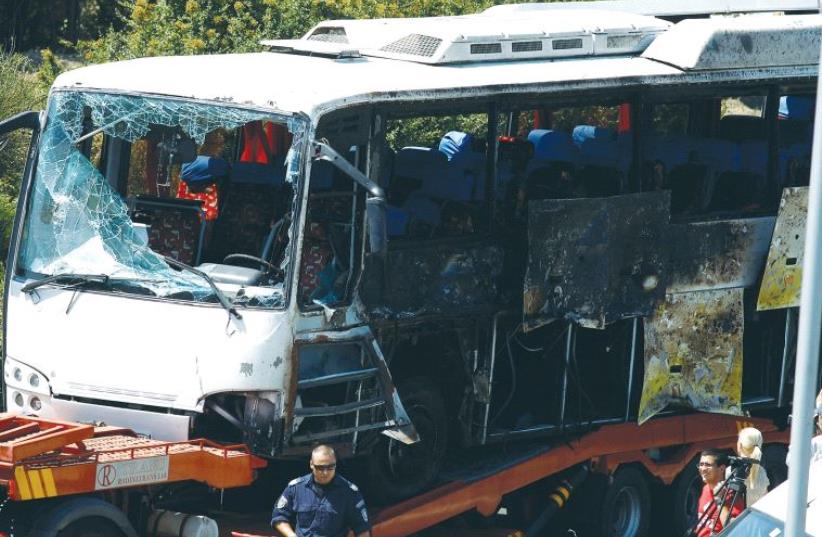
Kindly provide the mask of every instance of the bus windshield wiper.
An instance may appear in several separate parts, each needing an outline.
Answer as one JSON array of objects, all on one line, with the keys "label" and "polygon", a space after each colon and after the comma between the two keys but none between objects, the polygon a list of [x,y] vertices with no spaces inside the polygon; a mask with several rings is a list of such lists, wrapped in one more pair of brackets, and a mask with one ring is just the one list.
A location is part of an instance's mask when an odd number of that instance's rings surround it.
[{"label": "bus windshield wiper", "polygon": [[168,256],[163,256],[164,260],[170,265],[190,272],[204,279],[210,286],[222,307],[231,315],[233,315],[237,320],[242,319],[242,316],[228,299],[216,285],[211,277],[205,273],[197,269]]},{"label": "bus windshield wiper", "polygon": [[84,274],[62,273],[52,275],[36,281],[28,283],[21,288],[22,293],[30,293],[39,287],[47,285],[61,284],[62,287],[76,287],[92,283],[106,284],[109,280],[109,276],[104,274]]}]

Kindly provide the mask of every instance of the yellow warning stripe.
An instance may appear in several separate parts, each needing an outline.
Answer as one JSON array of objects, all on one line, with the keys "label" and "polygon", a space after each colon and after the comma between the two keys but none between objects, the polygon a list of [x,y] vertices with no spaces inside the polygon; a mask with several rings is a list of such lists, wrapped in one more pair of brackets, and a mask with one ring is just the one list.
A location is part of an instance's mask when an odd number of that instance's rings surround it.
[{"label": "yellow warning stripe", "polygon": [[43,480],[45,487],[46,494],[49,498],[57,495],[57,490],[53,475],[52,468],[45,468],[40,470]]},{"label": "yellow warning stripe", "polygon": [[15,469],[15,481],[20,494],[21,500],[28,500],[32,497],[27,478],[25,470],[21,466],[17,466]]},{"label": "yellow warning stripe", "polygon": [[34,497],[38,499],[45,497],[45,493],[43,489],[42,482],[40,478],[39,470],[32,470],[27,472],[29,479],[32,491]]},{"label": "yellow warning stripe", "polygon": [[21,466],[16,466],[14,473],[18,491],[22,500],[38,499],[48,497],[53,497],[57,495],[57,488],[55,483],[52,469],[48,468],[40,469],[35,469],[27,471]]}]

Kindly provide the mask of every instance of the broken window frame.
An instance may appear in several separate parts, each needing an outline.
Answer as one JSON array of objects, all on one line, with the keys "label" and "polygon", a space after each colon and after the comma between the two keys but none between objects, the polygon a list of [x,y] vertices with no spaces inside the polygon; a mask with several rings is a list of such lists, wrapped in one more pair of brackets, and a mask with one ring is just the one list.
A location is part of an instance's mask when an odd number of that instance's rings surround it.
[{"label": "broken window frame", "polygon": [[[49,258],[37,253],[45,235],[57,243],[59,236],[48,223],[35,232],[31,226],[39,203],[53,203],[54,196],[43,189],[56,186],[72,174],[85,173],[79,182],[91,180],[93,188],[99,189],[98,200],[107,206],[102,214],[114,222],[113,233],[105,243],[94,224],[87,228],[88,240],[100,240],[102,250],[117,269],[124,267],[130,272],[125,278],[113,277],[108,281],[122,283],[116,291],[107,285],[87,286],[86,290],[139,298],[216,303],[216,296],[208,283],[198,275],[173,270],[159,254],[140,243],[135,234],[125,200],[105,172],[113,171],[106,163],[112,140],[141,139],[155,119],[185,131],[201,143],[206,133],[218,127],[237,128],[251,120],[266,119],[287,125],[294,138],[286,160],[285,180],[293,185],[291,205],[292,223],[288,231],[289,241],[280,267],[286,275],[282,283],[270,288],[268,294],[259,294],[256,299],[236,304],[243,307],[267,309],[286,309],[290,299],[296,227],[302,182],[300,178],[307,151],[307,121],[302,116],[255,107],[171,97],[89,90],[59,90],[50,96],[44,128],[40,137],[38,157],[31,159],[32,172],[28,190],[22,195],[18,217],[22,227],[15,260],[14,277],[34,280],[64,271],[58,266],[61,256],[54,256],[50,263],[43,262]],[[110,143],[104,143],[99,169],[83,155],[82,141],[102,131]],[[144,123],[126,123],[123,133],[123,118],[111,117],[114,102],[133,107],[125,117],[141,118]],[[90,107],[99,127],[91,131],[81,128],[86,107]],[[93,219],[87,206],[80,205],[74,208],[76,221]],[[50,162],[43,159],[61,150],[65,158]],[[67,169],[71,159],[85,172]],[[62,184],[69,187],[63,199],[78,200],[70,197],[72,184]],[[122,255],[135,256],[131,261],[117,258]],[[157,111],[158,117],[151,117],[146,110]],[[214,123],[205,123],[211,115]],[[112,243],[120,252],[112,252]],[[68,264],[69,272],[78,272]],[[137,289],[148,288],[149,294]]]},{"label": "broken window frame", "polygon": [[765,125],[765,142],[768,154],[764,170],[763,190],[767,192],[761,195],[764,206],[753,210],[746,210],[742,208],[727,210],[704,208],[689,213],[673,212],[672,222],[703,222],[721,220],[775,216],[778,205],[778,197],[772,199],[768,198],[767,189],[782,192],[778,187],[777,166],[778,141],[776,134],[776,126],[779,96],[779,85],[761,82],[749,84],[717,84],[704,88],[684,87],[651,87],[642,94],[639,115],[640,126],[637,130],[636,159],[639,167],[637,186],[641,190],[644,180],[642,167],[649,141],[652,135],[651,124],[654,105],[679,104],[686,105],[690,108],[686,128],[687,135],[697,138],[719,138],[718,124],[714,129],[707,118],[701,117],[694,119],[694,112],[705,115],[709,107],[716,107],[716,122],[721,116],[720,106],[723,99],[750,96],[763,97],[765,104],[762,117]]}]

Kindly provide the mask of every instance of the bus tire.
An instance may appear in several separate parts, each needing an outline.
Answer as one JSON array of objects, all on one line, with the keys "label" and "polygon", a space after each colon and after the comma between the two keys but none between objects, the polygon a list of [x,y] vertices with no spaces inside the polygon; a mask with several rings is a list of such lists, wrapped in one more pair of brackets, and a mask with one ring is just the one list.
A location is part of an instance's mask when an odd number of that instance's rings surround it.
[{"label": "bus tire", "polygon": [[672,509],[671,509],[673,532],[673,537],[681,537],[692,527],[697,523],[698,504],[703,485],[702,479],[698,471],[697,464],[700,457],[696,456],[687,464],[673,482],[671,493]]},{"label": "bus tire", "polygon": [[786,463],[787,449],[783,444],[768,444],[763,447],[762,464],[766,471],[769,481],[769,490],[771,490],[786,480],[788,471]]},{"label": "bus tire", "polygon": [[123,537],[123,534],[113,522],[99,517],[94,517],[74,522],[58,533],[58,537]]},{"label": "bus tire", "polygon": [[[602,537],[645,537],[649,531],[651,519],[651,499],[647,481],[642,471],[632,467],[626,467],[618,469],[605,493],[602,504],[601,533]],[[597,507],[591,506],[592,510]]]},{"label": "bus tire", "polygon": [[383,435],[378,441],[368,460],[369,483],[377,498],[392,501],[410,497],[423,491],[434,482],[443,465],[447,449],[448,437],[448,421],[445,401],[440,391],[430,379],[417,376],[399,384],[398,393],[405,409],[421,438],[417,444],[406,445]]},{"label": "bus tire", "polygon": [[44,511],[38,514],[37,520],[29,533],[30,537],[137,537],[137,534],[125,515],[122,511],[106,501],[93,497],[78,497],[56,503]]}]

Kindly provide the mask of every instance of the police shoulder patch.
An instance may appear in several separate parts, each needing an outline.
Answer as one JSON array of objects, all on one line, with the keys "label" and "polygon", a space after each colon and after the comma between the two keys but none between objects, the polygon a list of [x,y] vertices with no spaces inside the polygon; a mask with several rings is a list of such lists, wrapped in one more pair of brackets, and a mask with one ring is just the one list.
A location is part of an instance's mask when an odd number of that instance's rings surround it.
[{"label": "police shoulder patch", "polygon": [[299,477],[292,480],[288,483],[288,486],[292,486],[297,484],[301,482],[302,478],[303,477]]},{"label": "police shoulder patch", "polygon": [[288,502],[287,498],[283,495],[281,495],[277,502],[276,507],[278,509],[282,509],[286,506]]},{"label": "police shoulder patch", "polygon": [[359,490],[357,486],[353,483],[350,483],[349,481],[349,485],[352,491],[357,491]]}]

